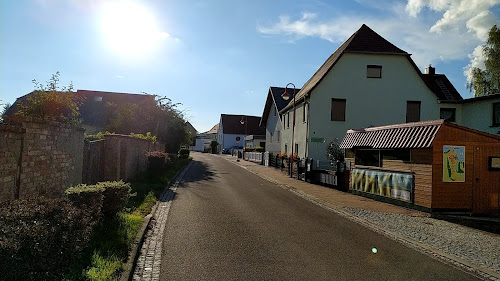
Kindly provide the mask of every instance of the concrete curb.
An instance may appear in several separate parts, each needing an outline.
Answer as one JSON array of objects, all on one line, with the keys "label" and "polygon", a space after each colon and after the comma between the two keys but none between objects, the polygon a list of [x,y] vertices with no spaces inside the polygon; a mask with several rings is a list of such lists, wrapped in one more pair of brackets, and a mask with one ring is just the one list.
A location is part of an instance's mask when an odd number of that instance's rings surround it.
[{"label": "concrete curb", "polygon": [[[159,201],[157,201],[153,207],[151,213],[144,217],[145,219],[134,240],[133,245],[123,269],[122,273],[120,277],[120,281],[131,281],[133,276],[133,275],[142,246],[146,237],[147,230],[152,227],[153,219],[159,205]],[[177,172],[170,182],[168,183],[162,192],[162,194],[168,191],[170,187],[177,182],[177,179],[182,172],[188,167],[191,162],[190,161],[187,165]]]},{"label": "concrete curb", "polygon": [[473,264],[469,262],[430,247],[425,244],[387,230],[373,223],[344,211],[339,208],[333,208],[328,206],[319,199],[302,192],[293,187],[263,175],[254,172],[238,162],[222,157],[224,159],[266,180],[276,184],[281,187],[294,193],[302,198],[342,216],[343,217],[362,225],[370,229],[391,239],[399,242],[428,256],[437,260],[444,262],[484,280],[500,281],[500,274]]}]

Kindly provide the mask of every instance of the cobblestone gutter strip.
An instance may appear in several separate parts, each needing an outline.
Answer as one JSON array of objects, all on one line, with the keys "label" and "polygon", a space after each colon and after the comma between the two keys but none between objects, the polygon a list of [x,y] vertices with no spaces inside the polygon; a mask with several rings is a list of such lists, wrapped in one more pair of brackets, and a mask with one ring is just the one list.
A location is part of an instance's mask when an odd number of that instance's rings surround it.
[{"label": "cobblestone gutter strip", "polygon": [[189,169],[192,163],[191,161],[178,175],[174,183],[171,188],[167,188],[163,191],[157,204],[156,210],[153,214],[146,234],[138,255],[137,261],[133,273],[129,278],[129,280],[153,280],[158,281],[160,277],[161,257],[162,249],[163,235],[168,215],[175,192],[179,183],[188,169]]},{"label": "cobblestone gutter strip", "polygon": [[[138,263],[144,248],[146,238],[148,237],[148,234],[155,225],[156,222],[155,215],[160,204],[162,203],[171,201],[171,197],[169,201],[163,201],[168,199],[169,192],[173,194],[168,185],[163,191],[160,196],[160,200],[157,201],[150,214],[145,217],[143,224],[137,234],[135,239],[130,253],[120,278],[120,281],[128,281],[132,280],[134,275],[134,271],[137,271]],[[191,161],[185,168],[177,173],[173,178],[176,179],[174,186],[176,187],[180,179],[181,179],[185,172],[191,164]]]},{"label": "cobblestone gutter strip", "polygon": [[431,257],[445,262],[485,280],[500,281],[500,237],[498,236],[447,222],[429,218],[413,217],[408,215],[387,213],[348,207],[342,208],[334,208],[327,205],[319,199],[267,176],[259,174],[236,162],[226,159],[230,162],[234,163],[261,177],[282,187],[315,204],[332,211],[350,220],[363,225],[378,233],[382,234],[405,245]]}]

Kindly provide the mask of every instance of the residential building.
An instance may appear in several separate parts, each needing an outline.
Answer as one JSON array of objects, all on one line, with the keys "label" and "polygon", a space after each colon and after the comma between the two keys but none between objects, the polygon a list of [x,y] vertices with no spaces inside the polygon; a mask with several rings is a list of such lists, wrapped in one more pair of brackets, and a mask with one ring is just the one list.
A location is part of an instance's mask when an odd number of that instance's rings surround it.
[{"label": "residential building", "polygon": [[219,151],[233,147],[243,147],[245,142],[245,137],[251,135],[265,135],[265,128],[259,127],[260,120],[261,118],[257,116],[235,115],[225,114],[221,114],[221,116],[219,124],[217,140],[219,144]]},{"label": "residential building", "polygon": [[212,141],[216,141],[217,139],[217,134],[219,126],[219,123],[218,123],[212,127],[209,131],[202,133],[201,133],[196,136],[195,143],[193,147],[191,147],[191,150],[203,152],[205,151],[209,151],[210,145]]},{"label": "residential building", "polygon": [[[434,68],[429,68],[426,74],[422,74],[411,58],[410,54],[397,47],[365,25],[359,29],[336,50],[303,86],[296,96],[295,113],[295,124],[293,150],[300,158],[306,157],[326,161],[326,148],[329,142],[337,138],[341,141],[347,130],[354,128],[363,128],[383,125],[439,119],[440,115],[440,107],[447,107],[443,102],[458,102],[463,99],[444,75],[431,74]],[[282,121],[281,151],[290,154],[292,144],[293,102],[290,102],[280,113]]]},{"label": "residential building", "polygon": [[[266,128],[265,137],[265,145],[266,151],[271,152],[269,153],[277,154],[281,152],[281,146],[280,142],[281,136],[282,121],[278,112],[282,110],[289,102],[289,99],[288,101],[282,98],[283,93],[285,92],[285,88],[279,87],[269,87],[265,105],[262,116],[260,122],[260,126]],[[289,93],[293,94],[294,88],[288,89]],[[301,89],[295,89],[297,94]]]}]

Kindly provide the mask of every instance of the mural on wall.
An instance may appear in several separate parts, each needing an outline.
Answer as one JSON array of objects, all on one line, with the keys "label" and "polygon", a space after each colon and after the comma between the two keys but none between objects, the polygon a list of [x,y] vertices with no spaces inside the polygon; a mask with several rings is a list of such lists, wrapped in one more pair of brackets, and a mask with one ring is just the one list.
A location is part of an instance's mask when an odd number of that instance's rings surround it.
[{"label": "mural on wall", "polygon": [[465,182],[465,146],[457,146],[443,145],[443,182]]},{"label": "mural on wall", "polygon": [[388,172],[377,171],[358,169],[352,169],[352,189],[373,194],[384,196],[409,202],[411,202],[411,195],[413,184],[413,175],[407,174]]}]

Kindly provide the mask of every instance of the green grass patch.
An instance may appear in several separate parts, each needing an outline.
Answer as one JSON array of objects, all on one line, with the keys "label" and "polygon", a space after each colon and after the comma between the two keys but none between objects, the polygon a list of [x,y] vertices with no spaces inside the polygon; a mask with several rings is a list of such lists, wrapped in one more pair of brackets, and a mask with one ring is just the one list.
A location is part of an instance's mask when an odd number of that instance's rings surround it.
[{"label": "green grass patch", "polygon": [[91,269],[87,271],[86,276],[88,280],[96,281],[119,280],[120,276],[119,274],[122,264],[121,260],[115,256],[102,257],[98,252],[95,252],[92,257],[92,264]]},{"label": "green grass patch", "polygon": [[161,176],[151,177],[146,174],[140,176],[131,181],[131,192],[136,195],[130,198],[127,204],[126,212],[121,213],[118,217],[111,219],[102,219],[94,228],[88,245],[77,264],[73,265],[71,271],[67,276],[67,280],[119,280],[123,265],[126,261],[132,244],[137,234],[143,223],[145,216],[149,214],[156,203],[161,191],[168,186],[173,177],[192,160],[190,159],[180,159],[170,166]]}]

